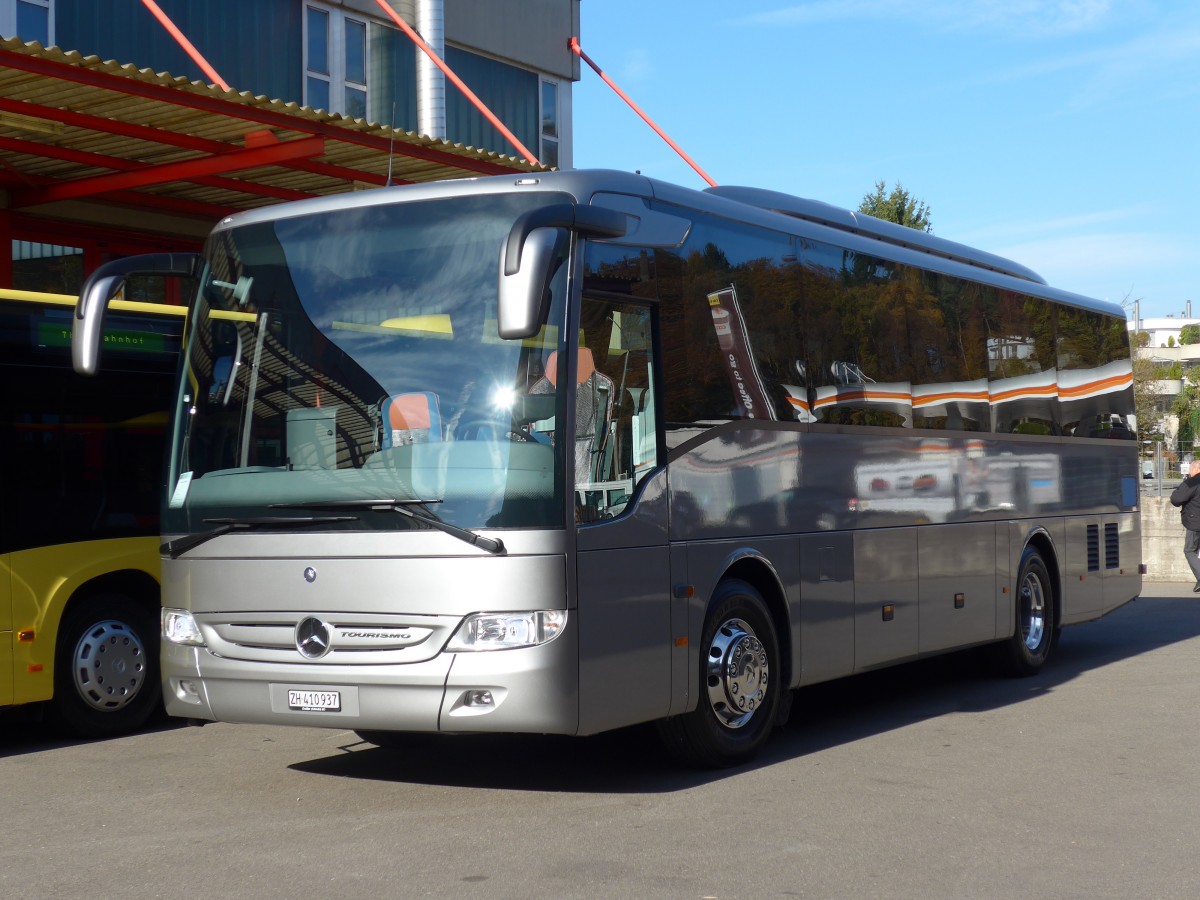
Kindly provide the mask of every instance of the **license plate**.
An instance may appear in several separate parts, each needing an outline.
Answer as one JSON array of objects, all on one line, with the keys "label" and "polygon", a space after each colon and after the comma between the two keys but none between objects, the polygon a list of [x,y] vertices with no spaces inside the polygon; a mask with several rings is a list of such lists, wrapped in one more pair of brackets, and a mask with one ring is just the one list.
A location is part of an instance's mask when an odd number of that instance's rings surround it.
[{"label": "license plate", "polygon": [[341,711],[341,696],[339,691],[288,690],[288,709],[304,711]]}]

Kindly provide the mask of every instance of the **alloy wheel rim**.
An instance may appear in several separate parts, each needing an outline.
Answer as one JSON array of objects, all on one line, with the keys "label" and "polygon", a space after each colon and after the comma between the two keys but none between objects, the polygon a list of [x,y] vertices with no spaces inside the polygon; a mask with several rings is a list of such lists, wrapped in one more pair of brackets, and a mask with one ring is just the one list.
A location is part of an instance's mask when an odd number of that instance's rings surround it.
[{"label": "alloy wheel rim", "polygon": [[1027,574],[1021,588],[1022,614],[1022,628],[1027,649],[1035,652],[1043,641],[1046,624],[1045,617],[1045,597],[1041,580],[1032,572]]},{"label": "alloy wheel rim", "polygon": [[769,662],[765,648],[748,624],[740,619],[729,619],[717,629],[709,645],[706,672],[708,700],[717,721],[725,727],[735,729],[745,726],[762,706],[766,698],[769,684]]}]

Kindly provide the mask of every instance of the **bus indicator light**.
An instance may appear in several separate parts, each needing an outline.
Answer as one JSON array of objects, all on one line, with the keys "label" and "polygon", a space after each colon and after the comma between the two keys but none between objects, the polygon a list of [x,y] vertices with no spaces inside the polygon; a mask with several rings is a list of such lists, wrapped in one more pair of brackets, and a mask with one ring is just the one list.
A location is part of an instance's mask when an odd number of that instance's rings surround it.
[{"label": "bus indicator light", "polygon": [[885,604],[882,608],[882,620],[886,622],[894,619],[895,608],[893,604]]},{"label": "bus indicator light", "polygon": [[40,663],[36,663],[34,664],[29,664],[27,668],[28,672],[36,674],[42,672],[44,669],[44,665]]},{"label": "bus indicator light", "polygon": [[19,643],[30,643],[34,642],[36,634],[33,629],[26,629],[18,632],[17,639]]}]

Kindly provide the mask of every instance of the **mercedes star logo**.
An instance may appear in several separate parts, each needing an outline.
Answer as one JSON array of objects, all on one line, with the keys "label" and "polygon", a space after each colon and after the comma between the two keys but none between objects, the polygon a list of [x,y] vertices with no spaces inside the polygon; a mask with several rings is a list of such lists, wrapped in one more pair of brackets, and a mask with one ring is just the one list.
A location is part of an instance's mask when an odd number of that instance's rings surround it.
[{"label": "mercedes star logo", "polygon": [[304,579],[309,583],[315,582],[317,575],[316,569],[310,566],[305,568],[303,575]]},{"label": "mercedes star logo", "polygon": [[309,659],[319,659],[325,656],[331,648],[331,628],[327,623],[315,617],[307,617],[296,626],[295,641],[297,649],[301,655]]}]

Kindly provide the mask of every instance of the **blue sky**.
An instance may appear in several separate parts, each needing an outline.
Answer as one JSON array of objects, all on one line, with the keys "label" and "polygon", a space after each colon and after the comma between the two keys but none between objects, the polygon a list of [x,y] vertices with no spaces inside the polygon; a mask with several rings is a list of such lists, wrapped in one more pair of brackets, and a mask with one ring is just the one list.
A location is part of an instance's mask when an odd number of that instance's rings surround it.
[{"label": "blue sky", "polygon": [[[705,0],[582,0],[581,47],[718,182],[768,188],[853,208],[879,179],[900,183],[930,207],[934,234],[1012,258],[1034,269],[1056,287],[1117,303],[1141,299],[1142,316],[1181,314],[1188,299],[1200,316],[1200,220],[1197,215],[1200,174],[1200,3],[1190,0],[752,0],[740,3]],[[574,165],[624,169],[700,189],[705,183],[586,66],[574,91]]]}]

